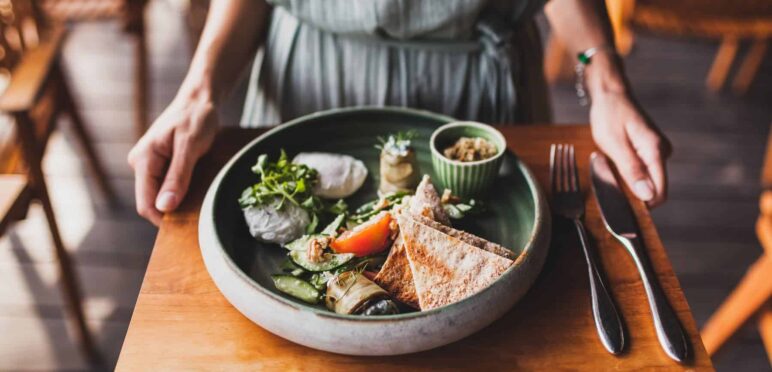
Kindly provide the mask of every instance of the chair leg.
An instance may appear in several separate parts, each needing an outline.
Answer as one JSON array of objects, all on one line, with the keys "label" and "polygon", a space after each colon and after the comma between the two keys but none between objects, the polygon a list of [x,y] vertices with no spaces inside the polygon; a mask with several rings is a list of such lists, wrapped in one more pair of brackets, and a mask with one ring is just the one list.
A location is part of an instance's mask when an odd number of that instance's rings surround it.
[{"label": "chair leg", "polygon": [[732,36],[726,36],[722,41],[707,77],[706,84],[711,91],[716,92],[722,88],[737,52],[738,46],[738,41],[736,37]]},{"label": "chair leg", "polygon": [[148,120],[149,102],[149,91],[148,86],[149,72],[146,34],[143,21],[143,25],[137,27],[133,37],[135,45],[135,66],[134,89],[135,111],[135,130],[137,138],[140,138],[145,132],[149,124]]},{"label": "chair leg", "polygon": [[544,57],[544,72],[547,83],[551,85],[562,79],[564,77],[565,63],[567,52],[565,45],[554,35],[550,35],[546,50]]},{"label": "chair leg", "polygon": [[764,309],[761,313],[759,319],[759,329],[761,336],[763,342],[771,365],[772,365],[772,299],[767,302],[767,303]]},{"label": "chair leg", "polygon": [[68,253],[65,248],[59,231],[41,167],[41,156],[37,149],[33,124],[26,113],[19,113],[15,115],[18,129],[29,173],[30,180],[34,195],[42,204],[49,227],[58,260],[62,288],[71,319],[74,324],[75,333],[85,357],[93,365],[102,365],[101,355],[96,348],[87,324],[81,301],[81,292],[79,287],[78,280]]},{"label": "chair leg", "polygon": [[59,66],[54,66],[55,77],[59,83],[61,101],[64,107],[64,111],[67,113],[71,120],[75,134],[81,145],[84,150],[90,169],[96,179],[98,186],[109,203],[114,206],[119,202],[112,187],[108,180],[107,175],[101,162],[93,146],[93,142],[90,134],[85,125],[70,91],[67,83],[62,74]]},{"label": "chair leg", "polygon": [[749,269],[742,280],[720,307],[711,317],[701,331],[703,342],[709,355],[713,355],[745,322],[763,306],[772,294],[772,280],[768,280],[772,275],[772,257],[765,254],[760,257]]},{"label": "chair leg", "polygon": [[763,60],[767,47],[767,39],[758,39],[760,40],[755,40],[746,55],[734,79],[732,87],[733,92],[738,95],[742,95],[745,94],[753,81],[756,74]]},{"label": "chair leg", "polygon": [[615,45],[618,53],[622,56],[628,55],[632,48],[634,39],[633,33],[630,27],[630,20],[635,4],[635,0],[606,0],[606,7],[609,15],[609,19],[613,30]]}]

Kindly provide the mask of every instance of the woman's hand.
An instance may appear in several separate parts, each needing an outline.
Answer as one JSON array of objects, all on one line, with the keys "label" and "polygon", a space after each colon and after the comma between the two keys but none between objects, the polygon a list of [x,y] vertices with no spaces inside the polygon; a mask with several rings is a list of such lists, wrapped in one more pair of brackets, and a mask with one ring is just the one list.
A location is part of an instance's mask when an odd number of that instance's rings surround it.
[{"label": "woman's hand", "polygon": [[176,209],[187,192],[195,162],[211,147],[217,128],[217,115],[214,102],[229,90],[247,64],[251,61],[265,34],[270,8],[266,1],[244,0],[211,0],[206,23],[186,76],[176,97],[129,153],[128,160],[135,173],[135,192],[138,213],[155,224],[159,224],[163,213]]},{"label": "woman's hand", "polygon": [[600,48],[599,52],[593,55],[585,70],[586,86],[593,101],[590,114],[593,137],[599,148],[614,161],[623,179],[636,195],[650,206],[661,204],[666,198],[667,186],[665,160],[669,155],[670,147],[668,142],[647,118],[631,97],[620,60],[607,47],[615,44],[604,0],[552,0],[544,8],[554,33],[569,49],[573,55],[584,52],[591,48]]},{"label": "woman's hand", "polygon": [[217,129],[217,114],[209,94],[199,90],[191,94],[179,94],[158,118],[128,154],[128,161],[135,173],[135,186],[136,206],[138,213],[156,225],[160,224],[162,213],[172,211],[177,208],[187,192],[194,166],[197,161],[211,146]]},{"label": "woman's hand", "polygon": [[590,118],[593,138],[600,149],[612,159],[624,181],[638,198],[646,202],[648,206],[655,207],[665,201],[667,194],[667,178],[665,162],[671,151],[669,142],[647,118],[626,92],[614,91],[593,94]]}]

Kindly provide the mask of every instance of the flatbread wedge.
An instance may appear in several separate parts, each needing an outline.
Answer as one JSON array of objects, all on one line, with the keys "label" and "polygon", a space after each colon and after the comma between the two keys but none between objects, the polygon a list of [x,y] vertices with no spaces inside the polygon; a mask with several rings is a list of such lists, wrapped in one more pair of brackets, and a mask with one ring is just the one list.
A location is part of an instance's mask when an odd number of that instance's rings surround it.
[{"label": "flatbread wedge", "polygon": [[412,217],[418,222],[464,242],[475,247],[482,249],[500,256],[514,260],[518,256],[515,252],[500,245],[489,241],[464,231],[455,229],[449,226],[444,225],[423,216],[419,216],[413,215]]},{"label": "flatbread wedge", "polygon": [[405,250],[402,237],[398,235],[393,244],[390,252],[383,266],[374,279],[376,283],[392,295],[393,298],[415,309],[420,309],[418,299],[413,281],[413,277]]},{"label": "flatbread wedge", "polygon": [[422,311],[436,308],[460,301],[486,288],[503,274],[513,264],[512,260],[473,246],[440,231],[420,223],[406,214],[400,214],[398,220],[414,283],[419,304]]},{"label": "flatbread wedge", "polygon": [[441,203],[441,199],[436,189],[432,183],[429,175],[424,175],[416,190],[415,194],[410,200],[408,207],[409,211],[414,215],[420,215],[440,223],[447,226],[451,225],[449,217]]},{"label": "flatbread wedge", "polygon": [[[416,309],[420,309],[411,271],[403,245],[403,241],[400,233],[395,240],[386,261],[374,280],[380,286],[390,293],[392,297],[405,304]],[[450,219],[442,206],[440,197],[433,185],[429,176],[425,175],[417,187],[415,195],[409,199],[404,209],[409,210],[411,214],[417,215],[438,225],[450,227]],[[398,211],[395,211],[395,218]]]}]

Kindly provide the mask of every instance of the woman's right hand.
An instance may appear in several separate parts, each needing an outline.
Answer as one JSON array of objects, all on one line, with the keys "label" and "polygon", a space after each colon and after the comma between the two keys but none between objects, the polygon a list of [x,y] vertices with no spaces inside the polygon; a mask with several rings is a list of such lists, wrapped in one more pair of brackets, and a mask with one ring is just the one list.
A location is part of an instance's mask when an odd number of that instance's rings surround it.
[{"label": "woman's right hand", "polygon": [[180,93],[156,120],[143,137],[137,142],[128,155],[128,161],[135,174],[135,186],[136,208],[138,213],[156,225],[160,224],[163,213],[175,210],[183,199],[188,189],[193,169],[196,162],[211,146],[217,130],[217,114],[210,94],[199,90],[189,94]]}]

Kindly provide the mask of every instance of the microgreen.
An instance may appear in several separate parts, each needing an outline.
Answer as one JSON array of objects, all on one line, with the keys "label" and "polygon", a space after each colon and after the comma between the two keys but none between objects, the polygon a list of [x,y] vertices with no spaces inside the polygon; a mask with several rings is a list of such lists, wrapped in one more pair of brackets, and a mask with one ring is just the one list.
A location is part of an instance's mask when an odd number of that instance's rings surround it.
[{"label": "microgreen", "polygon": [[256,164],[251,168],[252,172],[260,177],[260,181],[244,190],[239,199],[239,203],[242,208],[265,205],[279,199],[275,209],[280,210],[287,202],[301,207],[309,213],[312,222],[306,227],[307,233],[313,233],[318,225],[322,213],[342,214],[347,213],[348,207],[344,201],[340,200],[333,204],[327,203],[311,193],[318,180],[318,173],[307,165],[292,163],[288,158],[286,153],[282,148],[279,158],[276,162],[269,162],[267,153],[258,156]]}]

